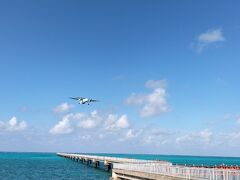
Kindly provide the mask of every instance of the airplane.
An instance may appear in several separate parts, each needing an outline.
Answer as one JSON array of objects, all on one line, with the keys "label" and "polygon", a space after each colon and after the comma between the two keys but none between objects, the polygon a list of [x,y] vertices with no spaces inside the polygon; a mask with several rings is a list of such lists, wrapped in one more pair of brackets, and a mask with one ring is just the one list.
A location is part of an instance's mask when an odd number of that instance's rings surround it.
[{"label": "airplane", "polygon": [[78,104],[86,104],[87,102],[88,106],[91,102],[99,102],[99,100],[92,99],[88,98],[80,97],[71,97],[69,98],[77,101],[78,101]]}]

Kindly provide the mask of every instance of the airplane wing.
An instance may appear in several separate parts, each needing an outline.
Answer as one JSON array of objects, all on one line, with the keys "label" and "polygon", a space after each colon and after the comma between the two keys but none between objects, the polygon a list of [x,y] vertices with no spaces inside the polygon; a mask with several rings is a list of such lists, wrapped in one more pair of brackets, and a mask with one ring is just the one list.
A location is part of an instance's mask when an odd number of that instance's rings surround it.
[{"label": "airplane wing", "polygon": [[75,100],[79,100],[83,98],[79,97],[69,97],[69,98]]},{"label": "airplane wing", "polygon": [[91,99],[90,98],[90,102],[99,102],[99,100]]}]

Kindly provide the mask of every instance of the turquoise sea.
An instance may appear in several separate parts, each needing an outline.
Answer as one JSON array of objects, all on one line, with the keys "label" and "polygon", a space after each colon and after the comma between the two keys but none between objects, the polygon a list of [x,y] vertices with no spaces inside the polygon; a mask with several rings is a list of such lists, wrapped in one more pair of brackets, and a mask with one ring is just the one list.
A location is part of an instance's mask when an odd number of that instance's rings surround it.
[{"label": "turquoise sea", "polygon": [[0,153],[0,180],[48,180],[52,179],[77,180],[109,180],[110,174],[102,170],[96,169],[64,158],[59,157],[54,153]]},{"label": "turquoise sea", "polygon": [[[98,169],[84,165],[78,162],[75,162],[71,160],[59,157],[54,153],[0,153],[0,180],[28,180],[37,179],[46,180],[51,179],[84,180],[108,180],[110,176],[110,173],[105,171],[103,169]],[[240,165],[240,158],[232,157],[214,157],[192,156],[161,155],[150,155],[128,154],[96,154],[101,155],[116,157],[124,157],[140,159],[166,160],[175,164],[202,165],[200,164],[209,165],[218,165],[222,164],[231,165]]]}]

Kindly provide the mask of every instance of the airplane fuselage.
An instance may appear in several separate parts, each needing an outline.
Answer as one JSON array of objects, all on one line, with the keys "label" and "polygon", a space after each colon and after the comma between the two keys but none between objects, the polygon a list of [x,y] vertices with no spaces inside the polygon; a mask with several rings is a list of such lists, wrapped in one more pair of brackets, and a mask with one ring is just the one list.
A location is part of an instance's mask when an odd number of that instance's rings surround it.
[{"label": "airplane fuselage", "polygon": [[71,97],[69,98],[75,100],[79,103],[77,104],[88,104],[88,105],[93,102],[98,102],[98,100],[94,99],[79,97]]},{"label": "airplane fuselage", "polygon": [[82,104],[89,103],[89,99],[88,98],[84,98],[79,100],[79,104]]}]

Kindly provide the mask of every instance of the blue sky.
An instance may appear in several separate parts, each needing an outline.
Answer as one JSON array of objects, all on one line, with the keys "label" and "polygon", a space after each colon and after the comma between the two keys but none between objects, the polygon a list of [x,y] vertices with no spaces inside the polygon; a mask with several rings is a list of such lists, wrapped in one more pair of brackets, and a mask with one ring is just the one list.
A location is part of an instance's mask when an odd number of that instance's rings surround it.
[{"label": "blue sky", "polygon": [[[0,102],[0,151],[65,151],[88,152],[144,153],[240,156],[240,115],[239,102],[240,82],[239,78],[240,56],[239,46],[240,38],[239,7],[240,3],[236,1],[213,1],[209,2],[197,1],[66,1],[46,1],[9,1],[0,3],[0,79],[1,85]],[[88,106],[79,105],[69,99],[68,96],[83,96],[100,99],[102,101]]]}]

